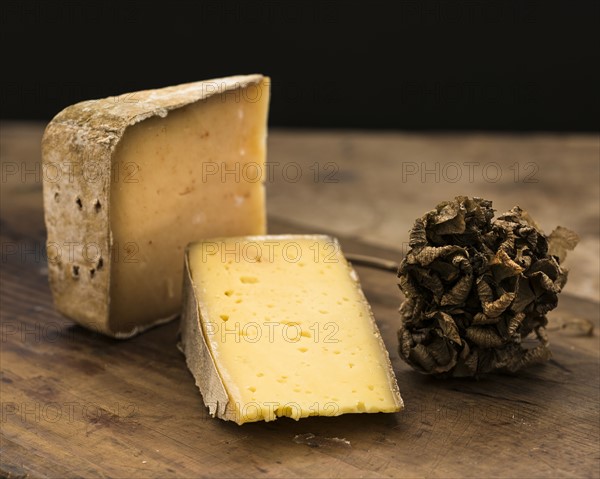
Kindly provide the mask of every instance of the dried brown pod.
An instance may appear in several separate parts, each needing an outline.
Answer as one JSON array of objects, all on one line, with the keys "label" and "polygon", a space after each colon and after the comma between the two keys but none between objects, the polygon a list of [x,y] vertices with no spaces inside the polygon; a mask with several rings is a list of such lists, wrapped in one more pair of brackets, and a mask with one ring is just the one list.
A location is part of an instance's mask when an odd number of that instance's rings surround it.
[{"label": "dried brown pod", "polygon": [[451,201],[441,203],[433,210],[416,220],[410,235],[410,248],[398,271],[399,285],[406,298],[400,308],[402,326],[398,332],[400,356],[419,372],[441,376],[473,376],[501,370],[514,372],[525,366],[549,359],[550,353],[545,328],[547,324],[546,313],[557,306],[558,296],[567,279],[567,271],[559,264],[565,259],[567,250],[572,250],[578,242],[577,234],[560,226],[547,237],[526,212],[517,206],[495,219],[491,201],[460,196]]}]

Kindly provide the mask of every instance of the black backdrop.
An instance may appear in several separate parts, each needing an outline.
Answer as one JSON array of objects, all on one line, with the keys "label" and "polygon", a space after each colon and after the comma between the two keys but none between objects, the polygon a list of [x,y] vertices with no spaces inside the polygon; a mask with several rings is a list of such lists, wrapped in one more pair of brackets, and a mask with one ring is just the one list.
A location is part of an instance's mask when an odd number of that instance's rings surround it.
[{"label": "black backdrop", "polygon": [[77,101],[136,90],[239,73],[265,73],[272,77],[271,125],[292,127],[513,130],[596,131],[599,127],[598,26],[600,22],[599,1],[517,2],[430,0],[339,2],[331,0],[283,2],[274,0],[260,3],[210,0],[193,2],[164,1],[158,7],[148,2],[30,2],[2,1],[1,30],[3,67],[0,117],[7,119],[49,119],[62,108]]}]

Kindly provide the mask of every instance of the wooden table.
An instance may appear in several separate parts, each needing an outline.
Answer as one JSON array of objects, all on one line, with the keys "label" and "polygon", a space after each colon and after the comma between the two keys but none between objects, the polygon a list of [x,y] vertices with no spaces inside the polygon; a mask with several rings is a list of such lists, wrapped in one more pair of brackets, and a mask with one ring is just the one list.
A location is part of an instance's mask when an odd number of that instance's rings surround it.
[{"label": "wooden table", "polygon": [[[413,219],[443,200],[459,193],[489,197],[501,211],[519,202],[549,231],[558,222],[579,231],[583,247],[570,258],[572,274],[558,309],[551,313],[553,360],[515,375],[494,375],[478,380],[438,380],[417,374],[398,358],[395,332],[399,325],[397,308],[401,299],[392,274],[359,267],[358,271],[391,357],[407,409],[397,414],[353,415],[237,425],[210,418],[176,345],[177,323],[166,324],[128,341],[112,340],[80,328],[54,312],[47,282],[38,146],[43,124],[3,123],[0,143],[2,153],[1,232],[1,475],[11,477],[557,477],[600,477],[598,302],[598,246],[599,242],[598,139],[592,136],[423,135],[380,133],[274,131],[270,139],[270,162],[296,163],[304,176],[291,183],[292,170],[268,183],[271,232],[330,232],[339,235],[345,251],[399,260]],[[567,321],[590,321],[597,327],[591,336],[577,326],[561,328]],[[479,163],[480,172],[469,178],[467,162]],[[494,167],[505,178],[491,181]],[[335,441],[330,438],[345,438],[351,445]],[[457,170],[463,177],[454,182]]]}]

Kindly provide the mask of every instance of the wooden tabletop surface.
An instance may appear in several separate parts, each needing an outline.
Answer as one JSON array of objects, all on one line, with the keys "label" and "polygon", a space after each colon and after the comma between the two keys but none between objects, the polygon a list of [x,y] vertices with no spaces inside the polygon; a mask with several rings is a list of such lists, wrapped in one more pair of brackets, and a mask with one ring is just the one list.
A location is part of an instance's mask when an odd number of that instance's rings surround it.
[{"label": "wooden tabletop surface", "polygon": [[399,260],[406,248],[407,234],[414,219],[443,200],[461,194],[487,197],[501,212],[519,203],[548,231],[558,224],[577,230],[583,241],[567,262],[572,272],[557,309],[550,314],[550,336],[553,360],[515,375],[494,375],[478,380],[437,380],[417,374],[398,358],[395,333],[399,325],[397,308],[401,298],[392,274],[363,268],[357,268],[390,355],[407,409],[397,414],[357,415],[237,425],[210,418],[175,341],[177,323],[166,324],[128,341],[111,340],[78,327],[54,311],[47,282],[39,152],[43,124],[3,122],[0,137],[2,177],[0,198],[1,286],[0,390],[1,396],[0,477],[575,477],[600,477],[600,350],[598,341],[600,256],[600,148],[597,135],[482,135],[272,131],[268,145],[272,175],[267,184],[270,232],[325,232],[339,235],[345,251]]}]

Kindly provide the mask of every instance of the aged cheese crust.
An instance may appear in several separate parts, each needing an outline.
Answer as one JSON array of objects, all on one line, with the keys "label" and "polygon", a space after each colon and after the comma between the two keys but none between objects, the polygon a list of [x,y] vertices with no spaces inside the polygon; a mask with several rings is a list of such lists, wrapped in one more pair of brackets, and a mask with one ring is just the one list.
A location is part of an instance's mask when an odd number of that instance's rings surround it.
[{"label": "aged cheese crust", "polygon": [[170,111],[195,103],[213,96],[260,83],[266,77],[255,75],[235,76],[185,84],[154,90],[149,90],[75,104],[60,112],[46,128],[42,142],[42,157],[44,173],[44,203],[47,240],[49,280],[56,307],[63,314],[90,329],[119,338],[126,338],[156,324],[170,320],[175,316],[162,318],[124,330],[112,329],[110,322],[110,272],[113,261],[113,240],[110,228],[110,195],[113,166],[111,161],[116,147],[129,127],[152,117],[166,117]]},{"label": "aged cheese crust", "polygon": [[[177,346],[185,356],[187,365],[193,376],[211,416],[241,424],[245,422],[238,417],[224,381],[220,374],[208,343],[210,340],[207,336],[202,323],[209,321],[208,309],[198,300],[192,277],[189,254],[191,243],[186,250],[184,275],[183,306],[180,327],[180,340]],[[387,350],[376,323],[370,306],[360,286],[358,276],[351,265],[347,263],[351,277],[357,288],[361,301],[366,308],[371,326],[372,333],[379,345],[380,350],[384,353],[387,369],[388,382],[397,411],[403,410],[404,405]],[[259,236],[239,237],[240,241],[248,240],[253,241],[270,240],[274,239],[281,240],[293,239],[298,237],[293,235],[279,235],[275,236]],[[337,239],[323,235],[302,235],[302,238],[311,239],[316,241],[325,240],[339,247]],[[224,241],[225,238],[216,238],[205,241],[216,242]]]},{"label": "aged cheese crust", "polygon": [[229,405],[229,397],[209,348],[201,322],[202,312],[198,303],[193,285],[189,263],[189,257],[186,249],[183,294],[183,306],[180,327],[180,340],[177,346],[185,356],[187,365],[193,376],[211,416],[234,421],[236,420],[235,413]]}]

